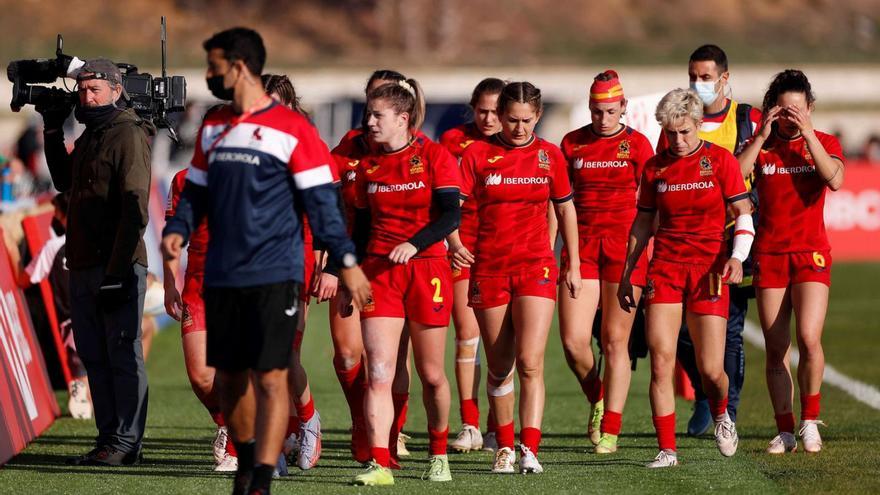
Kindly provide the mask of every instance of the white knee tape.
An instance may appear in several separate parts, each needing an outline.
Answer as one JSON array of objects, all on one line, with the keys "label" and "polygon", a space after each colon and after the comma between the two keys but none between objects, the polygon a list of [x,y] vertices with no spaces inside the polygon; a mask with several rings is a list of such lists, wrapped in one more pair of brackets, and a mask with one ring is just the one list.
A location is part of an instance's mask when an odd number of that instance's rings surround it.
[{"label": "white knee tape", "polygon": [[456,345],[457,346],[474,346],[479,344],[480,339],[479,337],[475,337],[475,338],[464,340],[455,339]]},{"label": "white knee tape", "polygon": [[471,339],[463,340],[456,339],[455,342],[457,347],[471,347],[476,346],[474,357],[466,358],[457,358],[455,362],[462,363],[473,363],[478,364],[479,354],[479,346],[480,338],[476,337]]},{"label": "white knee tape", "polygon": [[[488,395],[495,397],[500,397],[512,393],[514,390],[514,383],[512,376],[515,371],[515,367],[512,367],[510,371],[504,376],[502,377],[497,376],[488,370],[487,391]],[[494,385],[493,382],[501,384],[499,385]]]},{"label": "white knee tape", "polygon": [[496,397],[501,397],[509,394],[514,391],[514,384],[513,379],[506,384],[499,386],[495,386],[491,384],[492,383],[487,384],[487,392],[489,396]]}]

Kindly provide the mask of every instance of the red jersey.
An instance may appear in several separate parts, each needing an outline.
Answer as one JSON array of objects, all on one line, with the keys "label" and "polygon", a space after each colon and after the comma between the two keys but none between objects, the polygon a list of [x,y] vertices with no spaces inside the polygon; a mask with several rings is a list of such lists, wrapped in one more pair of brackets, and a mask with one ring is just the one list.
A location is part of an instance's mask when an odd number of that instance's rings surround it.
[{"label": "red jersey", "polygon": [[659,227],[655,236],[653,258],[680,263],[711,264],[727,251],[723,243],[727,203],[748,197],[738,162],[730,152],[703,140],[700,147],[689,155],[682,157],[675,156],[667,151],[657,155],[648,161],[641,181],[638,208],[645,211],[659,211]]},{"label": "red jersey", "polygon": [[[391,153],[375,153],[365,157],[358,165],[355,204],[356,208],[369,208],[371,212],[371,232],[367,252],[373,255],[386,256],[398,245],[405,242],[436,218],[437,213],[432,207],[432,190],[450,188],[458,189],[461,181],[458,167],[454,159],[444,147],[423,137],[417,137],[402,149]],[[418,257],[446,257],[446,248],[442,240],[418,252]]]},{"label": "red jersey", "polygon": [[[754,252],[759,253],[785,253],[830,250],[824,222],[824,205],[827,185],[816,169],[814,161],[804,138],[786,139],[774,132],[759,153],[754,171],[757,178],[757,189],[761,211],[757,231]],[[829,155],[842,161],[844,157],[839,141],[832,135],[815,131],[818,140]]]},{"label": "red jersey", "polygon": [[537,264],[555,264],[555,258],[550,246],[547,217],[549,201],[563,202],[571,199],[572,195],[565,159],[558,146],[536,137],[526,145],[515,147],[502,142],[498,136],[486,141],[474,142],[462,157],[462,196],[476,200],[479,223],[475,252],[476,261],[472,270],[474,274],[493,276],[514,274],[532,268]]},{"label": "red jersey", "polygon": [[353,219],[353,215],[355,200],[355,185],[358,166],[363,159],[371,153],[371,147],[361,129],[351,129],[331,152],[336,165],[336,171],[341,181],[343,200],[346,207],[349,230]]},{"label": "red jersey", "polygon": [[566,134],[560,146],[568,164],[568,169],[573,185],[580,237],[626,237],[636,213],[636,194],[645,163],[654,155],[651,145],[646,137],[634,129],[625,126],[612,136],[599,136],[589,125]]},{"label": "red jersey", "polygon": [[[205,266],[205,260],[209,238],[208,223],[205,217],[190,237],[187,249],[187,259],[186,276],[203,275]],[[185,186],[188,167],[176,173],[173,177],[166,206],[165,216],[166,220],[174,216],[181,195]]]},{"label": "red jersey", "polygon": [[[460,161],[467,148],[475,142],[487,139],[472,122],[452,128],[443,133],[439,142],[446,147],[454,157]],[[459,228],[459,233],[461,241],[468,249],[472,249],[476,241],[478,224],[477,210],[474,199],[463,202],[461,209],[461,220]]]}]

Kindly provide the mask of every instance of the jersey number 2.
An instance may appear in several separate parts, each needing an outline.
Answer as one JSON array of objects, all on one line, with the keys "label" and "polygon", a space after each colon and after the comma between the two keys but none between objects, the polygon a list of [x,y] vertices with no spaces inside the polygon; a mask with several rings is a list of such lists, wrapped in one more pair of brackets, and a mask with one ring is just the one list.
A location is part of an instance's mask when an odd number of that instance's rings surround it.
[{"label": "jersey number 2", "polygon": [[441,295],[441,280],[436,277],[431,280],[432,287],[434,285],[434,291],[433,302],[437,303],[441,303],[445,300]]}]

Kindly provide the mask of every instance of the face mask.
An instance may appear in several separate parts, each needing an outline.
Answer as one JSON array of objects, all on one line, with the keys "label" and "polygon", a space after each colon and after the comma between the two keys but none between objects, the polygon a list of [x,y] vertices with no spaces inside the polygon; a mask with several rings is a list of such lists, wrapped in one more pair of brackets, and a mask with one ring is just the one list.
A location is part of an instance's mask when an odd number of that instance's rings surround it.
[{"label": "face mask", "polygon": [[718,92],[715,91],[715,86],[718,81],[696,81],[690,83],[690,88],[696,92],[703,103],[707,106],[715,102],[718,96]]},{"label": "face mask", "polygon": [[226,88],[224,85],[224,79],[225,75],[216,75],[209,78],[206,78],[207,86],[212,95],[221,100],[228,101],[233,100],[234,94],[234,88]]},{"label": "face mask", "polygon": [[76,119],[87,127],[92,127],[103,124],[113,118],[119,110],[113,102],[112,104],[94,107],[84,107],[77,104],[74,114]]}]

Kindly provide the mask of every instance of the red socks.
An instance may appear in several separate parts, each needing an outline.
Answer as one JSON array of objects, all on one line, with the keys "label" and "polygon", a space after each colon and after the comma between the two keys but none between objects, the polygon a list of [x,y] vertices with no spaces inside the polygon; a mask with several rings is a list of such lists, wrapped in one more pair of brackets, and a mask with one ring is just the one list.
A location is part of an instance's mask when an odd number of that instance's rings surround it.
[{"label": "red socks", "polygon": [[659,450],[676,450],[675,425],[675,412],[666,416],[653,416],[652,419],[656,432],[658,441]]},{"label": "red socks", "polygon": [[[818,420],[820,412],[821,394],[813,395],[800,395],[801,407],[801,421],[814,420]],[[786,432],[794,434],[795,424],[794,414],[790,412],[781,414],[775,415],[775,420],[777,427],[778,433]]]},{"label": "red socks", "polygon": [[801,395],[800,399],[801,401],[801,420],[815,420],[819,419],[820,409],[821,394],[816,394],[814,395]]},{"label": "red socks", "polygon": [[793,413],[785,413],[783,414],[775,415],[775,419],[777,426],[778,432],[781,433],[783,432],[794,433],[795,424],[794,415]]},{"label": "red socks", "polygon": [[390,453],[388,448],[371,447],[370,449],[373,460],[378,464],[383,467],[388,468],[390,467]]},{"label": "red socks", "polygon": [[394,458],[397,458],[397,443],[398,437],[406,421],[409,393],[405,393],[403,394],[392,394],[394,410],[394,421],[393,421],[389,436],[389,443],[391,454]]},{"label": "red socks", "polygon": [[[541,439],[541,429],[530,427],[524,427],[520,432],[520,440],[522,444],[530,450],[533,454],[537,455]],[[513,426],[511,423],[511,429]]]},{"label": "red socks", "polygon": [[333,362],[335,371],[340,384],[349,407],[353,423],[363,416],[363,403],[365,380],[365,373],[362,360],[350,369],[345,369],[341,361],[334,358]]},{"label": "red socks", "polygon": [[581,388],[591,404],[595,404],[596,403],[604,398],[604,387],[601,378],[597,375],[592,379],[588,376],[585,380],[581,382]]},{"label": "red socks", "polygon": [[622,427],[622,413],[611,411],[606,409],[602,418],[601,423],[600,432],[616,436],[619,435]]},{"label": "red socks", "polygon": [[479,428],[479,414],[480,416],[478,400],[474,398],[460,401],[460,412],[462,423],[468,425],[474,426],[475,428]]},{"label": "red socks", "polygon": [[446,455],[447,451],[448,427],[442,431],[436,431],[432,429],[428,428],[429,438],[429,452],[431,456],[438,455]]},{"label": "red socks", "polygon": [[507,447],[513,449],[514,447],[515,438],[514,423],[512,422],[504,425],[497,425],[496,430],[496,438],[499,448]]},{"label": "red socks", "polygon": [[727,412],[728,400],[728,396],[725,396],[722,400],[708,399],[711,414],[712,414],[714,420],[717,421],[722,418]]},{"label": "red socks", "polygon": [[299,404],[295,404],[296,409],[298,418],[300,422],[306,422],[310,420],[314,415],[315,411],[314,405],[314,401],[312,396],[310,396],[309,401],[305,404],[301,405]]},{"label": "red socks", "polygon": [[407,418],[408,405],[409,393],[403,393],[399,394],[395,393],[392,394],[394,409],[396,427],[398,432],[402,430],[405,425]]}]

